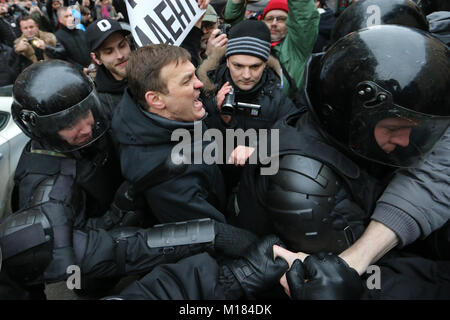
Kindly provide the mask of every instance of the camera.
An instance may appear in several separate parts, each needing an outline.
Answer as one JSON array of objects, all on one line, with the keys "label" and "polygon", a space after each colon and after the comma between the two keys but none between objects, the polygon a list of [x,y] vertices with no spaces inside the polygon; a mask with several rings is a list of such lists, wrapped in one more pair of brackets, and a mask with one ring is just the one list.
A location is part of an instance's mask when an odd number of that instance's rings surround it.
[{"label": "camera", "polygon": [[222,114],[226,115],[230,115],[234,114],[234,107],[235,101],[234,88],[232,88],[230,92],[226,94],[222,105],[221,112]]},{"label": "camera", "polygon": [[240,102],[235,102],[235,93],[233,87],[230,92],[226,95],[220,111],[222,115],[226,115],[230,116],[236,113],[241,113],[255,117],[259,116],[260,110],[260,105]]},{"label": "camera", "polygon": [[38,39],[33,37],[33,38],[28,39],[29,44],[35,47],[37,47],[38,43],[39,45],[39,41]]}]

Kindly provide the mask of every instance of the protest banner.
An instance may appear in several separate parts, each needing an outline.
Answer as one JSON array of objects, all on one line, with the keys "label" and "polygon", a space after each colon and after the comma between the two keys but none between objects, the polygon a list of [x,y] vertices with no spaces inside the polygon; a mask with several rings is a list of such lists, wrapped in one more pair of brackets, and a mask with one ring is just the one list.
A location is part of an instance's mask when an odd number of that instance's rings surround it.
[{"label": "protest banner", "polygon": [[140,46],[151,44],[165,43],[179,46],[195,24],[205,11],[199,8],[196,0],[125,0],[133,37],[137,45]]}]

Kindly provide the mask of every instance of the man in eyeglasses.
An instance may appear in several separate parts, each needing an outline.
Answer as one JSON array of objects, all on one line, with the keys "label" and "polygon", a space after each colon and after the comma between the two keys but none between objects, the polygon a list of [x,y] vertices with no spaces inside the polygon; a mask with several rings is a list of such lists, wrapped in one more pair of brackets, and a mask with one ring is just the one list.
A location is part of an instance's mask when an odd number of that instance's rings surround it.
[{"label": "man in eyeglasses", "polygon": [[[303,75],[305,64],[313,49],[317,36],[320,17],[313,0],[270,0],[264,10],[261,18],[269,28],[271,33],[271,54],[279,59],[283,72],[283,91],[292,98],[297,89],[301,89],[303,82]],[[224,15],[225,21],[228,23],[234,24],[243,19],[245,12],[245,2],[242,0],[228,0]]]}]

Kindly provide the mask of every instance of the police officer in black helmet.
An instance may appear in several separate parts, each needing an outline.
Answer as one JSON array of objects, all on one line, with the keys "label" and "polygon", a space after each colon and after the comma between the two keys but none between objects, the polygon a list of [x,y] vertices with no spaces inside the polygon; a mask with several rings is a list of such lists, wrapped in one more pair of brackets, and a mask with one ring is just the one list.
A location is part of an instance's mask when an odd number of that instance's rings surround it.
[{"label": "police officer in black helmet", "polygon": [[[250,225],[255,232],[261,234],[276,232],[291,250],[304,252],[310,255],[303,266],[299,260],[291,274],[289,286],[293,297],[303,299],[359,298],[362,287],[357,274],[364,274],[367,267],[385,253],[379,251],[375,257],[371,254],[386,244],[387,252],[399,243],[394,224],[392,229],[377,221],[371,221],[363,241],[353,244],[360,237],[368,223],[378,198],[392,177],[395,167],[410,168],[421,166],[425,158],[429,160],[430,152],[446,131],[450,122],[449,88],[450,54],[446,46],[428,34],[416,29],[390,25],[383,25],[360,30],[343,37],[323,54],[314,57],[310,60],[305,91],[305,98],[310,111],[293,115],[274,127],[280,129],[280,171],[274,176],[258,176],[254,168],[248,167],[241,184],[240,191],[236,200],[239,225]],[[403,188],[404,198],[425,199],[435,193],[443,201],[442,191],[423,188]],[[357,262],[352,252],[360,248],[366,253]],[[432,174],[422,178],[425,186],[428,179],[434,179]],[[448,167],[439,167],[442,172],[448,171]],[[411,195],[407,192],[418,192]]]},{"label": "police officer in black helmet", "polygon": [[[14,86],[13,119],[31,139],[24,149],[16,171],[14,192],[18,201],[17,211],[3,220],[0,225],[0,245],[3,255],[2,272],[6,272],[8,277],[23,286],[29,288],[67,279],[67,268],[73,264],[81,269],[81,289],[88,292],[109,285],[108,278],[147,272],[157,264],[176,261],[181,258],[203,250],[235,254],[256,238],[252,235],[207,219],[189,221],[143,229],[145,220],[141,219],[137,205],[125,199],[137,199],[129,184],[122,179],[112,139],[109,134],[109,124],[92,81],[69,63],[57,60],[33,64],[20,74]],[[168,162],[158,173],[168,174],[179,169]],[[151,175],[149,181],[157,181],[159,176]],[[234,243],[234,234],[240,234]]]}]

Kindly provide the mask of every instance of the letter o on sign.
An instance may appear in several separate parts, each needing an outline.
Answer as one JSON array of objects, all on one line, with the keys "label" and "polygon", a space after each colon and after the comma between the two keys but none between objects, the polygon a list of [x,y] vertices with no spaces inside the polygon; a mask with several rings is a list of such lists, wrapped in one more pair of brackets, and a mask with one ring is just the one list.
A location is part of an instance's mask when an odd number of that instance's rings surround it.
[{"label": "letter o on sign", "polygon": [[111,29],[112,26],[111,25],[109,21],[104,19],[100,21],[97,24],[98,28],[103,32],[107,31],[107,30]]}]

